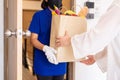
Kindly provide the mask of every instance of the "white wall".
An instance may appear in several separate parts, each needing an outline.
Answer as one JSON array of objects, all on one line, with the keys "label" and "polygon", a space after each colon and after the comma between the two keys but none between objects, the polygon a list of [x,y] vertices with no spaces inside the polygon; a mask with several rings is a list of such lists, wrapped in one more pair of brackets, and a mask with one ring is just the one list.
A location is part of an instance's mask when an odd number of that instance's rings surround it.
[{"label": "white wall", "polygon": [[4,10],[3,12],[4,4],[3,6],[4,2],[3,4],[4,0],[0,0],[0,80],[4,80],[4,63],[3,65],[4,61],[4,32],[3,34],[4,30]]},{"label": "white wall", "polygon": [[[75,65],[75,79],[73,80],[106,80],[106,73],[102,73],[100,69],[98,67],[96,63],[92,65],[88,66],[80,63],[81,62],[76,62]],[[96,18],[87,20],[88,28],[88,30],[93,27],[95,26],[102,14],[104,14],[106,10],[110,5],[113,0],[88,0],[90,1],[94,1],[95,3],[94,14],[95,12],[95,17]],[[89,1],[87,0],[74,0],[74,4],[76,5],[76,10],[75,8],[76,13],[78,13],[80,9],[80,7],[83,7],[85,1]]]}]

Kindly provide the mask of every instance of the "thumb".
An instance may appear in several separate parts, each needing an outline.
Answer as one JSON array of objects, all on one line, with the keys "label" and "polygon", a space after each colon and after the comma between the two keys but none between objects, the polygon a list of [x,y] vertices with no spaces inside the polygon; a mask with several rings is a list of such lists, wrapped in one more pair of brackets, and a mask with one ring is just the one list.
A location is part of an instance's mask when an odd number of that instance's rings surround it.
[{"label": "thumb", "polygon": [[54,53],[57,54],[57,50],[54,49]]},{"label": "thumb", "polygon": [[57,50],[56,50],[53,48],[51,48],[54,53],[57,54]]},{"label": "thumb", "polygon": [[68,35],[68,31],[65,31],[65,32],[64,36]]}]

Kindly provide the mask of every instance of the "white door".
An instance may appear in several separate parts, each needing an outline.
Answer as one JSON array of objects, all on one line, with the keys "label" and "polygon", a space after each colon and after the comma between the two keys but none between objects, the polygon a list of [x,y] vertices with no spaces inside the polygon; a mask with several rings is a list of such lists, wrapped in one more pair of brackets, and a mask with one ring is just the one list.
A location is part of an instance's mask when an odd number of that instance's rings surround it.
[{"label": "white door", "polygon": [[5,72],[6,70],[5,78],[8,80],[22,80],[22,0],[5,0],[5,4],[4,8],[6,16],[5,17],[5,23],[7,24],[4,28],[7,26],[7,30],[6,28],[5,31],[9,30],[9,31],[5,33],[8,35],[10,36],[7,38],[5,36],[5,44],[8,45],[4,47],[6,53],[7,51],[7,60],[5,60]]}]

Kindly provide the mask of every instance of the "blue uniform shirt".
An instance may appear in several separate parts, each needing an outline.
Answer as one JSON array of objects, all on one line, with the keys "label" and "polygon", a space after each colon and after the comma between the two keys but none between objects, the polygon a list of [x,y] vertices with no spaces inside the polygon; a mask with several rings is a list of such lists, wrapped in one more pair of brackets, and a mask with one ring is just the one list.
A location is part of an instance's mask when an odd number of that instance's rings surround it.
[{"label": "blue uniform shirt", "polygon": [[[32,33],[34,33],[38,34],[38,39],[41,43],[49,46],[50,38],[51,22],[52,16],[51,12],[47,7],[46,9],[39,11],[35,13],[31,22],[29,29]],[[36,48],[35,48],[34,52],[33,67],[35,74],[45,76],[49,76],[62,75],[66,73],[66,63],[60,63],[57,65],[52,64],[49,62],[48,61],[46,57],[44,52]]]}]

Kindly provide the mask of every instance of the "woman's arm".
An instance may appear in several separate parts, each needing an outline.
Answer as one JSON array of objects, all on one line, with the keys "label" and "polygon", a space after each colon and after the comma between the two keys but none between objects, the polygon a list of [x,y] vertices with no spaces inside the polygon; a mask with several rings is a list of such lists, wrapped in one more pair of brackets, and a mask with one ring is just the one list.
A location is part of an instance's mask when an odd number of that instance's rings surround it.
[{"label": "woman's arm", "polygon": [[[120,7],[119,7],[115,5],[114,5],[110,8],[109,9],[104,16],[102,16],[100,20],[96,26],[97,27],[95,27],[87,32],[86,32],[82,34],[76,35],[72,37],[71,38],[71,43],[73,50],[75,58],[78,59],[86,56],[90,54],[91,53],[97,53],[107,46],[113,39],[114,41],[114,39],[120,31],[120,15],[119,17],[120,11]],[[68,43],[70,43],[70,38],[67,37],[69,37],[68,34],[62,37],[60,37],[55,41],[57,41],[56,44],[58,44],[60,46],[62,45],[63,46],[67,44]]]},{"label": "woman's arm", "polygon": [[107,46],[106,48],[95,55],[94,58],[98,66],[101,70],[102,72],[106,72],[107,70]]},{"label": "woman's arm", "polygon": [[40,50],[43,50],[44,44],[41,43],[38,39],[38,34],[34,33],[32,33],[30,38],[31,40],[32,45],[36,48]]}]

